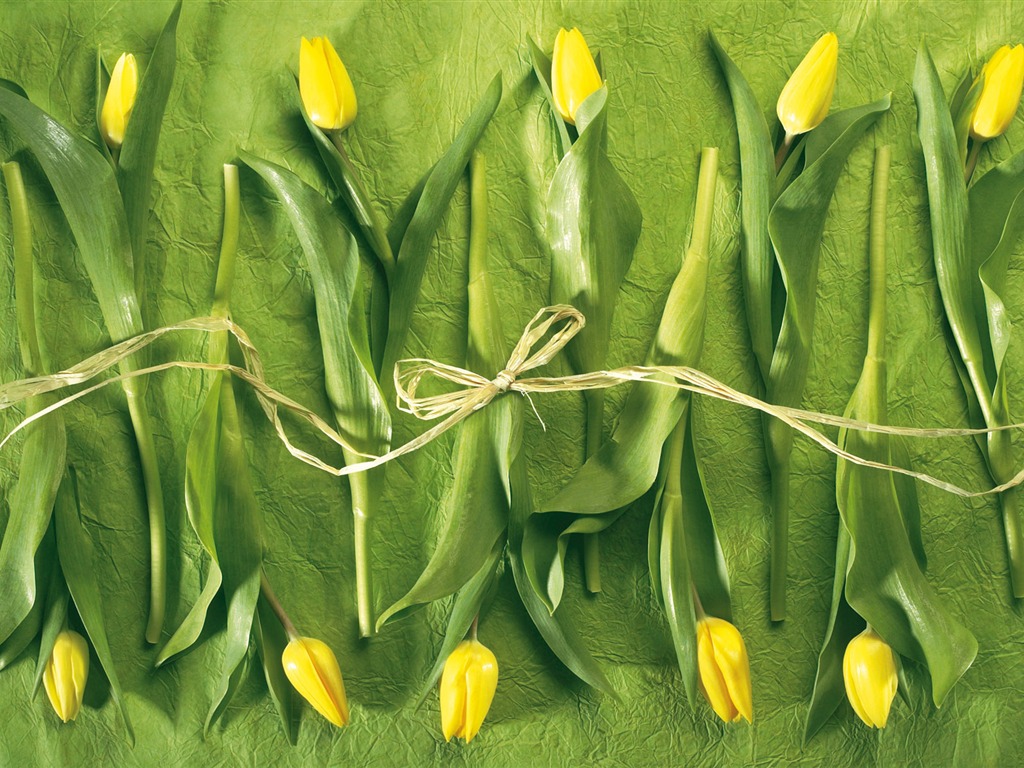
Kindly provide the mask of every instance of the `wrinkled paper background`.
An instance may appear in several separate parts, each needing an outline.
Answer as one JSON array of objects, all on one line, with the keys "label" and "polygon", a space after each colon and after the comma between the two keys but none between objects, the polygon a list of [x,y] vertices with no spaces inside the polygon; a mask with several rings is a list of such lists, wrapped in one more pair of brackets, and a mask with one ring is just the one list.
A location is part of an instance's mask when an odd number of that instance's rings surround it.
[{"label": "wrinkled paper background", "polygon": [[[209,311],[221,216],[221,168],[241,146],[290,167],[315,186],[329,188],[299,114],[295,80],[300,35],[329,34],[355,81],[361,112],[345,141],[387,216],[449,142],[496,71],[502,72],[506,95],[480,146],[489,159],[492,259],[510,347],[547,294],[543,199],[555,165],[550,113],[529,69],[527,36],[549,51],[559,26],[579,26],[602,58],[610,89],[610,156],[639,199],[646,225],[615,316],[610,366],[641,363],[688,235],[700,146],[722,147],[704,370],[744,391],[757,391],[738,274],[738,154],[730,100],[705,38],[714,28],[769,113],[791,69],[819,34],[834,29],[841,43],[837,109],[893,93],[893,108],[854,150],[830,211],[823,246],[815,346],[804,404],[841,414],[860,370],[867,318],[866,229],[873,147],[893,144],[889,221],[890,401],[894,424],[965,425],[966,405],[945,344],[930,247],[924,177],[910,85],[918,41],[927,39],[947,91],[1002,44],[1024,38],[1024,4],[1011,2],[687,3],[621,2],[268,2],[185,3],[178,35],[179,63],[157,157],[145,304],[148,328]],[[255,487],[264,515],[267,570],[297,626],[336,648],[354,711],[350,727],[338,731],[306,707],[296,748],[288,745],[256,664],[221,723],[203,740],[202,726],[221,663],[219,635],[161,672],[150,670],[155,651],[142,643],[147,586],[147,533],[132,434],[121,392],[112,388],[66,409],[70,459],[79,471],[85,521],[96,543],[109,634],[138,738],[133,750],[115,708],[101,696],[73,724],[61,727],[42,694],[29,701],[34,660],[26,658],[0,676],[1,765],[473,765],[498,766],[629,765],[1012,766],[1024,749],[1024,618],[1010,597],[1001,525],[993,500],[962,500],[920,485],[930,579],[979,639],[980,655],[940,711],[931,706],[920,670],[882,733],[865,729],[846,704],[810,744],[802,746],[803,722],[827,615],[837,522],[833,458],[799,439],[795,451],[788,622],[771,627],[767,615],[768,485],[757,414],[711,401],[698,403],[699,442],[733,584],[735,615],[750,652],[756,714],[753,726],[723,726],[702,701],[692,711],[686,702],[667,631],[649,587],[646,562],[647,509],[633,508],[602,539],[605,592],[596,599],[581,594],[578,552],[572,551],[565,609],[622,695],[618,702],[578,684],[539,640],[507,576],[480,633],[498,657],[502,677],[482,735],[469,746],[441,739],[436,695],[413,705],[444,626],[443,605],[396,623],[369,642],[356,641],[348,486],[289,457],[248,395],[243,397]],[[172,2],[54,2],[0,4],[0,75],[23,84],[35,102],[80,132],[93,135],[96,50],[111,64],[122,49],[134,51],[144,65]],[[233,310],[265,356],[272,385],[328,415],[312,289],[287,222],[255,175],[243,169],[243,225]],[[54,195],[2,124],[0,156],[24,161],[36,220],[38,311],[51,364],[65,367],[110,343]],[[451,435],[392,467],[374,546],[378,602],[385,606],[410,586],[433,547],[437,510],[451,482]],[[183,451],[204,383],[201,375],[170,372],[150,383],[171,530],[169,619],[180,620],[199,591],[206,563],[183,513]],[[467,196],[463,185],[435,244],[406,353],[461,364],[465,349]],[[582,458],[582,397],[561,393],[534,398],[547,431],[530,415],[526,437],[537,497],[552,493]],[[990,483],[974,443],[961,439],[911,445],[917,467],[978,490]],[[19,377],[7,198],[0,220],[0,378]],[[1015,418],[1024,416],[1020,332],[1007,359]],[[983,156],[982,167],[1024,147],[1021,117]],[[1024,311],[1024,276],[1015,258],[1005,296],[1018,325]],[[202,357],[202,340],[184,337],[158,347],[160,357]],[[0,454],[0,494],[13,486],[19,450],[15,444]],[[338,464],[341,452],[308,433],[303,442]],[[406,419],[397,425],[399,442],[422,428]],[[610,398],[608,427],[625,393]],[[19,416],[7,412],[0,421],[6,431]]]}]

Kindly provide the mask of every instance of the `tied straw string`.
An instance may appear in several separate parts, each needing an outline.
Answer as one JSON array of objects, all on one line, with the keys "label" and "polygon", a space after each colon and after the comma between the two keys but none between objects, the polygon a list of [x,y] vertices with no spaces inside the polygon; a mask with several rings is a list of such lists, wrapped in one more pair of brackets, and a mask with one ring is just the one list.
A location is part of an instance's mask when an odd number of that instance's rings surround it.
[{"label": "tied straw string", "polygon": [[[184,331],[211,333],[227,331],[237,340],[245,366],[176,360],[120,373],[75,392],[23,420],[0,441],[0,449],[31,423],[99,389],[129,379],[176,368],[228,372],[252,387],[262,410],[291,456],[337,477],[365,471],[422,448],[503,394],[514,391],[528,397],[535,393],[580,391],[609,388],[627,382],[643,382],[669,387],[758,410],[779,419],[836,456],[862,466],[903,474],[958,496],[970,498],[999,493],[1024,483],[1024,468],[1005,483],[983,491],[971,491],[923,472],[862,458],[843,449],[812,424],[916,438],[935,438],[980,435],[995,431],[1024,429],[1022,422],[988,429],[918,428],[882,425],[806,410],[771,404],[739,391],[694,368],[683,366],[632,366],[562,377],[522,377],[525,373],[549,363],[586,324],[582,313],[567,304],[542,308],[529,323],[514,348],[504,369],[491,379],[465,369],[423,358],[406,359],[396,363],[394,374],[399,409],[422,420],[443,420],[408,442],[380,456],[360,451],[316,413],[268,385],[263,362],[254,344],[242,328],[226,317],[201,317],[158,328],[112,346],[59,373],[14,381],[0,387],[0,410],[4,410],[37,395],[87,383],[168,334]],[[281,408],[304,420],[334,443],[365,460],[338,468],[293,444],[281,419]],[[459,388],[436,395],[417,395],[420,385],[440,380]]]}]

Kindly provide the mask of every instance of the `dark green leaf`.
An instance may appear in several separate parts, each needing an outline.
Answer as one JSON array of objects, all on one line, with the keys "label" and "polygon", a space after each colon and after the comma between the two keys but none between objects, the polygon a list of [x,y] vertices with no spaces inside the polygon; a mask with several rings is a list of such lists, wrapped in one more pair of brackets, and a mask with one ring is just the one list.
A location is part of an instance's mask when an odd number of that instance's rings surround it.
[{"label": "dark green leaf", "polygon": [[341,431],[359,451],[374,454],[386,452],[390,443],[391,431],[390,415],[374,373],[369,347],[369,335],[364,311],[354,311],[352,306],[360,264],[355,240],[341,225],[335,212],[325,199],[291,172],[243,151],[240,155],[244,162],[263,177],[281,201],[302,246],[313,284],[324,359],[327,393]]},{"label": "dark green leaf", "polygon": [[775,261],[768,232],[767,222],[773,199],[775,171],[771,138],[762,110],[742,73],[723,49],[714,34],[709,33],[710,44],[724,75],[731,95],[738,133],[741,165],[741,243],[742,277],[744,284],[744,301],[753,351],[764,383],[768,381],[774,347],[772,313],[772,284]]},{"label": "dark green leaf", "polygon": [[110,684],[112,696],[122,715],[130,740],[134,743],[134,733],[107,637],[103,606],[95,569],[93,543],[81,521],[76,480],[74,470],[69,470],[60,486],[54,509],[57,548],[61,568],[70,594],[97,658]]},{"label": "dark green leaf", "polygon": [[384,377],[382,385],[387,397],[394,391],[391,371],[403,352],[411,318],[419,293],[431,244],[454,191],[468,164],[472,153],[499,104],[502,92],[501,75],[496,75],[482,98],[452,144],[434,167],[427,178],[413,214],[401,238],[401,244],[398,250],[394,283],[390,301],[389,333],[381,370]]},{"label": "dark green leaf", "polygon": [[254,622],[256,647],[261,659],[265,678],[272,698],[281,718],[283,727],[290,743],[295,746],[298,737],[299,709],[296,705],[294,690],[285,673],[282,663],[282,654],[289,640],[280,621],[261,594],[257,607],[257,612]]},{"label": "dark green leaf", "polygon": [[547,235],[552,255],[550,295],[552,304],[570,304],[586,316],[587,326],[567,345],[566,352],[574,370],[579,373],[602,368],[606,357],[613,313],[621,283],[631,263],[641,227],[642,217],[637,201],[607,157],[607,89],[603,87],[582,104],[576,114],[579,137],[557,167],[547,198]]}]

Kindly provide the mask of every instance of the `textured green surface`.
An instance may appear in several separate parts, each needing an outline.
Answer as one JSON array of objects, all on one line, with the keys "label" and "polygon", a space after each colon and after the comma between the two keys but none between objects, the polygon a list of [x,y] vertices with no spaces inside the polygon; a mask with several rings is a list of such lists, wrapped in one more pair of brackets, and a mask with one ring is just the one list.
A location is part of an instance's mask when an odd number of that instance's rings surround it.
[{"label": "textured green surface", "polygon": [[[451,140],[497,69],[505,76],[505,97],[480,146],[488,154],[494,275],[509,347],[549,293],[543,204],[556,159],[549,110],[531,71],[527,35],[549,47],[559,26],[578,25],[601,56],[609,87],[610,158],[637,196],[646,223],[614,317],[610,365],[643,360],[687,237],[700,145],[722,148],[703,368],[733,385],[752,392],[758,379],[743,317],[737,259],[738,157],[731,104],[704,35],[713,27],[764,105],[772,104],[793,66],[822,31],[833,29],[842,45],[835,107],[855,106],[891,89],[893,109],[854,150],[826,222],[820,269],[818,314],[805,405],[841,414],[861,368],[867,316],[866,230],[873,143],[894,146],[890,204],[890,421],[903,425],[965,424],[967,407],[946,347],[930,249],[924,176],[910,86],[917,42],[925,35],[947,93],[1000,44],[1024,38],[1024,6],[1018,3],[406,3],[186,2],[179,27],[179,61],[157,158],[145,296],[149,324],[178,320],[209,308],[220,236],[221,165],[246,146],[326,190],[328,181],[297,109],[294,81],[300,35],[330,34],[357,86],[361,113],[348,138],[351,154],[390,214]],[[767,479],[757,414],[715,403],[697,404],[701,454],[732,579],[734,620],[745,633],[754,680],[754,725],[724,727],[702,703],[691,713],[646,571],[647,511],[633,508],[602,538],[603,595],[585,599],[572,553],[564,605],[623,697],[620,702],[585,689],[543,648],[507,576],[479,635],[498,657],[502,677],[488,721],[472,745],[443,743],[435,697],[416,710],[412,702],[442,634],[442,611],[431,609],[394,624],[366,644],[356,641],[347,484],[293,461],[275,440],[248,394],[240,397],[267,548],[267,570],[297,626],[336,648],[353,708],[352,724],[341,732],[305,709],[296,747],[290,748],[255,664],[220,725],[203,741],[202,726],[218,678],[224,639],[221,634],[160,672],[151,672],[155,651],[143,645],[148,573],[144,501],[131,428],[120,393],[110,389],[67,410],[68,457],[78,470],[83,521],[94,542],[106,623],[138,742],[131,750],[115,704],[93,700],[74,724],[61,727],[42,696],[29,703],[34,664],[27,657],[0,675],[0,765],[496,765],[893,765],[1013,765],[1024,748],[1022,611],[1011,604],[1001,527],[995,501],[965,501],[919,487],[930,581],[979,639],[979,656],[939,711],[932,709],[921,673],[911,667],[909,700],[898,699],[886,732],[868,732],[845,704],[809,745],[801,746],[802,726],[829,604],[837,522],[833,459],[798,439],[793,461],[789,622],[772,628],[767,619]],[[92,132],[96,48],[111,62],[123,48],[147,56],[173,3],[49,3],[0,5],[0,76],[21,82],[35,102],[81,133]],[[328,416],[312,290],[287,219],[252,173],[243,171],[243,225],[233,311],[265,355],[272,384]],[[52,364],[66,366],[109,344],[96,300],[56,203],[33,161],[20,154],[37,220],[37,308]],[[410,588],[434,545],[434,521],[451,486],[448,437],[390,470],[375,543],[379,607]],[[202,551],[183,516],[183,454],[203,383],[201,376],[171,372],[150,385],[171,535],[169,624],[180,620],[199,592]],[[459,364],[465,353],[466,187],[459,191],[430,259],[406,351]],[[537,500],[547,499],[582,459],[582,397],[553,395],[534,398],[548,431],[527,412],[527,448]],[[977,446],[966,439],[910,446],[915,466],[974,488],[989,483]],[[19,375],[8,217],[0,217],[0,379]],[[1020,333],[1013,336],[1005,363],[1013,415],[1023,393]],[[1004,296],[1014,321],[1024,319],[1024,281],[1015,249]],[[981,167],[1024,147],[1021,118],[985,152]],[[19,465],[20,443],[0,454],[0,490],[9,494]],[[184,339],[153,354],[203,356],[199,343]],[[0,160],[20,150],[0,125]],[[623,401],[621,390],[608,396],[606,429]],[[396,444],[420,428],[403,418],[396,425]],[[339,451],[313,437],[308,444],[338,463]]]}]

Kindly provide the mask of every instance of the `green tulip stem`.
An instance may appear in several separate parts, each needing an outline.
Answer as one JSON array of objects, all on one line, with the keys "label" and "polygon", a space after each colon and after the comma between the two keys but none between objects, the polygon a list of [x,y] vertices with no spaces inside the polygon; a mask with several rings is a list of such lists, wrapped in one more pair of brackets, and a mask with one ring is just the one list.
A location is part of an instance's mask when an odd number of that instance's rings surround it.
[{"label": "green tulip stem", "polygon": [[786,615],[786,581],[788,557],[789,500],[790,496],[790,455],[787,451],[770,451],[770,454],[785,454],[770,456],[771,494],[772,498],[773,524],[769,581],[770,614],[773,622],[785,621]]},{"label": "green tulip stem", "polygon": [[977,165],[979,158],[981,149],[985,141],[975,140],[971,140],[971,146],[965,167],[965,184],[969,184]]},{"label": "green tulip stem", "polygon": [[33,242],[31,220],[24,183],[19,164],[15,162],[3,163],[3,173],[7,188],[13,228],[16,315],[22,360],[27,376],[38,376],[44,372],[35,319],[35,311],[33,277]]},{"label": "green tulip stem", "polygon": [[1024,532],[1021,525],[1021,516],[1019,505],[1020,488],[1016,487],[1002,492],[999,496],[1000,509],[1002,514],[1006,539],[1012,590],[1014,598],[1020,599],[1024,597]]},{"label": "green tulip stem", "polygon": [[371,241],[371,245],[381,264],[389,285],[391,285],[396,262],[384,225],[365,188],[356,169],[345,149],[341,137],[343,131],[329,131],[328,135],[337,150],[340,159],[346,170],[346,179],[351,180],[351,184],[341,190],[342,194],[361,227]]},{"label": "green tulip stem", "polygon": [[477,641],[478,635],[478,631],[479,613],[474,618],[471,625],[470,632],[470,637],[473,642]]},{"label": "green tulip stem", "polygon": [[221,244],[212,310],[213,315],[219,317],[228,317],[230,313],[230,298],[234,277],[239,228],[240,199],[238,169],[236,165],[226,164],[223,166],[224,180],[224,213]]},{"label": "green tulip stem", "polygon": [[266,575],[265,571],[261,569],[260,578],[260,586],[261,592],[265,600],[281,623],[285,631],[289,641],[296,639],[300,636],[276,595]]},{"label": "green tulip stem", "polygon": [[887,145],[876,148],[870,212],[869,259],[869,300],[868,355],[880,361],[885,360],[885,332],[887,303],[886,286],[886,219],[889,171],[891,156],[891,148]]},{"label": "green tulip stem", "polygon": [[[587,411],[586,416],[586,459],[592,457],[600,449],[602,442],[602,437],[604,402],[604,390],[590,390],[585,395]],[[600,545],[599,534],[595,533],[584,534],[583,541],[583,553],[585,584],[588,591],[596,594],[602,591],[600,568]]]},{"label": "green tulip stem", "polygon": [[777,175],[782,168],[784,162],[795,137],[787,132],[779,148],[775,157],[775,167],[776,173]]},{"label": "green tulip stem", "polygon": [[162,488],[159,470],[159,461],[153,436],[150,416],[144,398],[145,389],[140,386],[140,380],[133,378],[124,381],[122,385],[126,396],[130,416],[136,436],[147,507],[150,538],[150,604],[149,617],[145,633],[146,641],[152,644],[159,642],[164,621],[166,594],[166,527]]},{"label": "green tulip stem", "polygon": [[[356,586],[357,610],[360,637],[366,638],[374,635],[375,623],[370,559],[371,507],[371,495],[369,485],[369,475],[366,471],[349,475],[354,531],[354,555]],[[358,457],[346,457],[346,463],[357,463]]]}]

